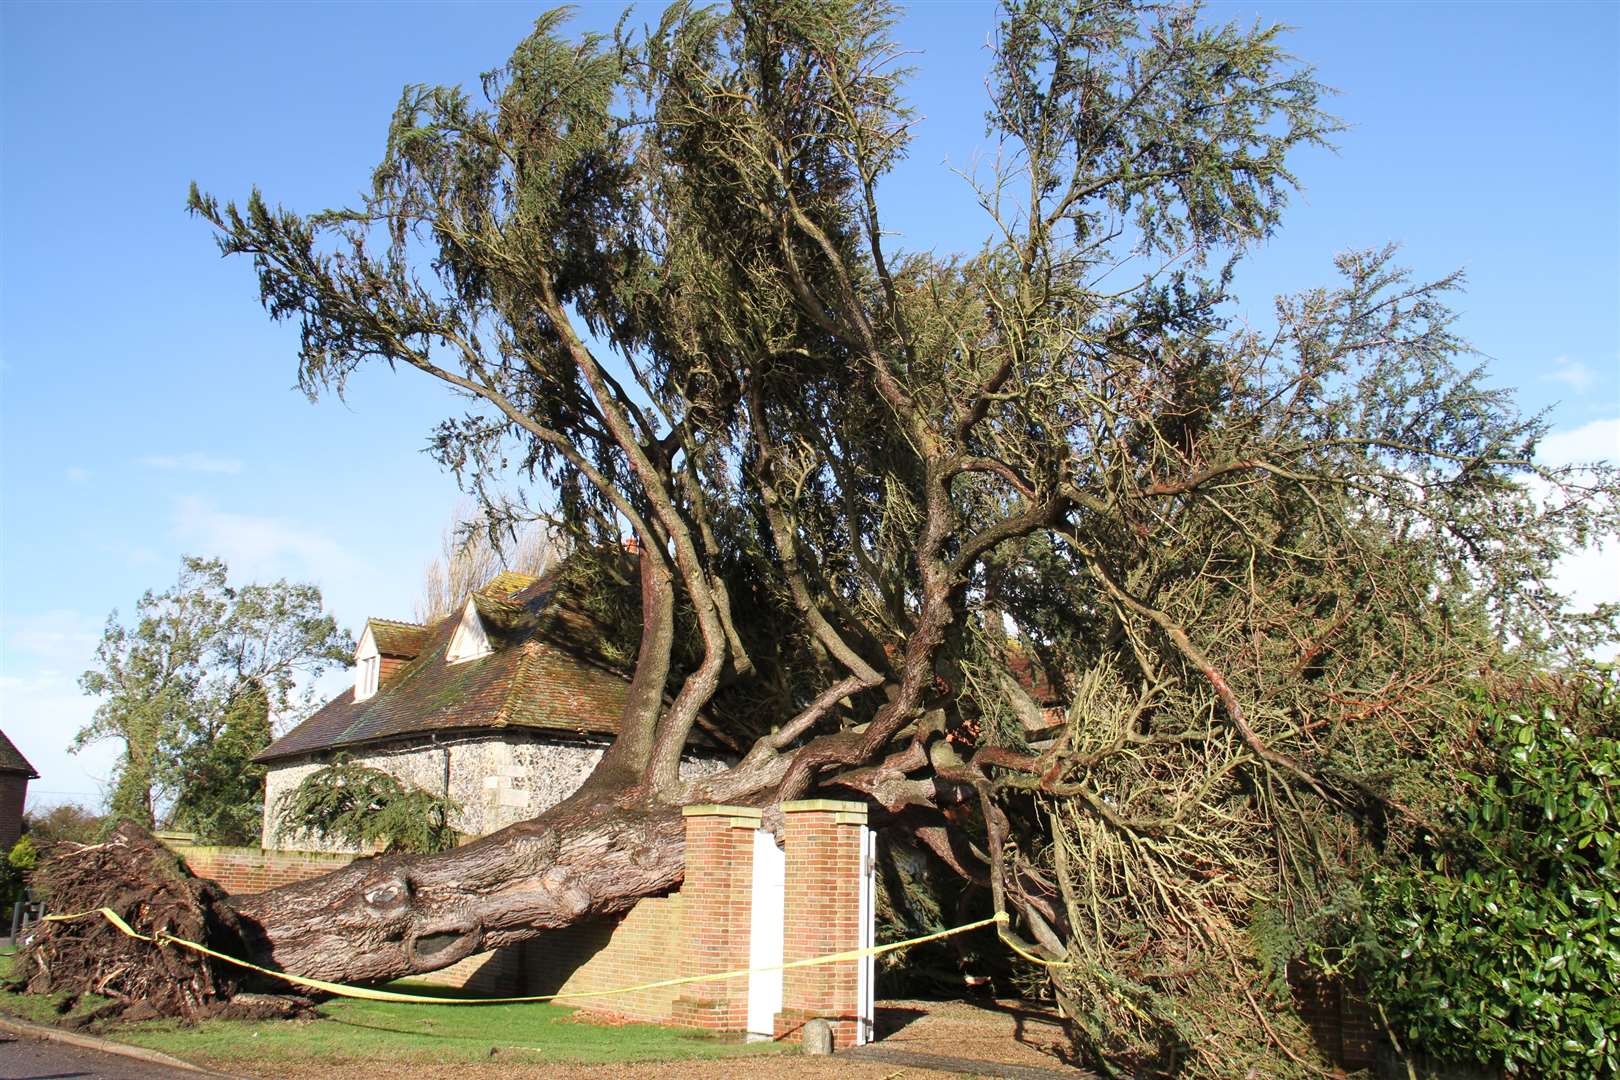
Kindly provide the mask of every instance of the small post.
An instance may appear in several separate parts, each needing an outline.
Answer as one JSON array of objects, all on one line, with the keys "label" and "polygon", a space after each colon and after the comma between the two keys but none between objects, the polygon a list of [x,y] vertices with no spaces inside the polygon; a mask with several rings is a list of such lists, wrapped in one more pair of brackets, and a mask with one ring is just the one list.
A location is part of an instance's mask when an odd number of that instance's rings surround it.
[{"label": "small post", "polygon": [[831,1024],[824,1018],[813,1018],[804,1024],[801,1034],[803,1052],[808,1055],[823,1056],[833,1054],[833,1030]]}]

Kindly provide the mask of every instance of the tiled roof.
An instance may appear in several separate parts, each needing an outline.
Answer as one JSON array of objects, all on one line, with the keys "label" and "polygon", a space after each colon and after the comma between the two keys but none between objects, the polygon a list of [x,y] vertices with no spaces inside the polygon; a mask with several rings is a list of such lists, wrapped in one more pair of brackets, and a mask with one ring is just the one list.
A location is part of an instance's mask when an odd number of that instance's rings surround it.
[{"label": "tiled roof", "polygon": [[0,773],[24,773],[30,778],[38,778],[39,774],[4,734],[0,730]]},{"label": "tiled roof", "polygon": [[614,735],[628,690],[628,679],[602,659],[594,648],[602,633],[589,617],[554,598],[553,580],[528,578],[517,591],[509,591],[517,575],[503,574],[492,581],[505,595],[482,590],[474,597],[495,651],[466,663],[446,664],[445,655],[461,616],[461,610],[423,630],[420,652],[370,698],[356,703],[352,689],[343,692],[255,758],[264,761],[436,732],[515,728],[577,734]]},{"label": "tiled roof", "polygon": [[394,658],[411,659],[419,655],[430,630],[426,625],[385,619],[371,618],[368,623],[380,655]]},{"label": "tiled roof", "polygon": [[537,577],[514,571],[502,571],[489,581],[479,592],[487,597],[507,599],[531,588],[541,580]]}]

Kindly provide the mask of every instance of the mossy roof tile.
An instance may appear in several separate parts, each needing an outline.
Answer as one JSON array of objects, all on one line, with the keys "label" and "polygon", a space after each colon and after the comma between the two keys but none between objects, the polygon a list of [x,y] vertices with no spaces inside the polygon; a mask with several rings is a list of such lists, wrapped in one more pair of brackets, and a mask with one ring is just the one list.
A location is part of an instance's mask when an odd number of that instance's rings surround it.
[{"label": "mossy roof tile", "polygon": [[[606,662],[592,647],[602,634],[589,617],[557,600],[552,580],[504,573],[474,595],[481,616],[497,624],[489,627],[495,651],[474,660],[448,665],[445,657],[461,611],[421,629],[421,643],[415,656],[369,700],[355,701],[352,689],[343,692],[262,752],[255,760],[264,762],[437,732],[521,728],[562,733],[614,735],[629,687],[626,675]],[[372,620],[374,636],[380,621]]]},{"label": "mossy roof tile", "polygon": [[379,653],[384,656],[405,659],[412,659],[419,655],[429,633],[429,628],[425,625],[385,619],[371,618],[368,622]]}]

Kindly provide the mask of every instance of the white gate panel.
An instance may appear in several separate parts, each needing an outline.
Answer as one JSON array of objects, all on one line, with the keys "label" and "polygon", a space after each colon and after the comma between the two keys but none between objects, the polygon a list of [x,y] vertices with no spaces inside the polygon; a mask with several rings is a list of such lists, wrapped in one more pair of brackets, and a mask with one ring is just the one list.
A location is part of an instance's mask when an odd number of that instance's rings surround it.
[{"label": "white gate panel", "polygon": [[[749,965],[751,969],[781,965],[784,957],[785,909],[785,854],[777,845],[773,834],[767,830],[756,830],[754,834]],[[783,973],[779,966],[775,970],[751,973],[748,978],[747,1034],[750,1040],[774,1037],[775,1015],[781,1011],[783,1000]]]},{"label": "white gate panel", "polygon": [[[875,833],[868,826],[862,826],[860,872],[859,925],[860,929],[859,948],[866,949],[875,946],[875,916],[876,840]],[[875,956],[868,955],[860,958],[857,976],[857,1019],[855,1041],[858,1046],[874,1040],[875,1002]]]}]

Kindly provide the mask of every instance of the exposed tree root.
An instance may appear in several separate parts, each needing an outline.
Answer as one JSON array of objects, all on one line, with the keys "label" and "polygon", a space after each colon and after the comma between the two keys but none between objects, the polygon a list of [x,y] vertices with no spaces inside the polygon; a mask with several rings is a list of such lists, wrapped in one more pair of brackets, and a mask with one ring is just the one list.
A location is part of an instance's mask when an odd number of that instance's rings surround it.
[{"label": "exposed tree root", "polygon": [[[60,843],[40,865],[36,879],[55,913],[77,913],[108,906],[141,934],[165,933],[242,954],[242,924],[216,884],[192,876],[180,860],[141,828],[122,824],[105,842],[91,845]],[[187,950],[131,938],[99,916],[70,921],[43,922],[18,958],[17,975],[31,993],[95,994],[115,999],[110,1012],[121,1012],[138,1005],[156,1014],[197,1019],[232,998],[242,986],[246,973]]]}]

